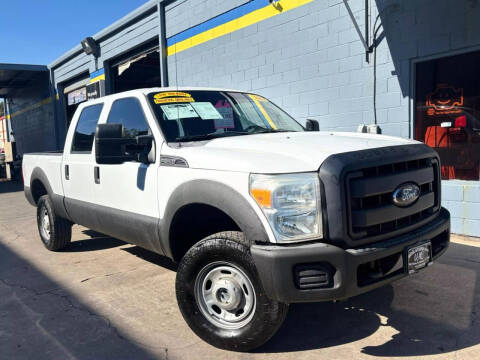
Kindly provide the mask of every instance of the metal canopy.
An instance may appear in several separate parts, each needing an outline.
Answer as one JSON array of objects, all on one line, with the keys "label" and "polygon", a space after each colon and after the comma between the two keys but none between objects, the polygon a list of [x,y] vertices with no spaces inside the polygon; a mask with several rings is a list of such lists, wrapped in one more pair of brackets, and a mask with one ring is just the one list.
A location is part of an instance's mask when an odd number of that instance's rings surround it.
[{"label": "metal canopy", "polygon": [[29,88],[33,88],[37,87],[39,83],[44,83],[46,78],[48,80],[48,70],[47,66],[41,65],[10,64],[4,64],[0,63],[0,98],[3,97],[7,98],[20,96]]}]

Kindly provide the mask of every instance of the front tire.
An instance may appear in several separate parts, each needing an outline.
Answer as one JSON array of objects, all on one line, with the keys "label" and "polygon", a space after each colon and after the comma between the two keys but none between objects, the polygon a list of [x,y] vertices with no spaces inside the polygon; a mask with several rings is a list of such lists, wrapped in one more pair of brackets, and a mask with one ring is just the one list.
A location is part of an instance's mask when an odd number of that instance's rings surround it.
[{"label": "front tire", "polygon": [[269,299],[265,294],[244,236],[241,232],[221,232],[208,237],[193,246],[185,255],[179,265],[176,280],[176,292],[178,305],[184,318],[192,330],[201,338],[212,345],[224,349],[238,351],[249,351],[261,346],[273,336],[282,324],[287,314],[288,305]]},{"label": "front tire", "polygon": [[52,251],[58,251],[68,246],[71,241],[72,230],[72,224],[67,220],[60,217],[56,216],[52,202],[48,195],[43,195],[39,200],[37,204],[37,223],[40,236],[43,243],[46,248]]}]

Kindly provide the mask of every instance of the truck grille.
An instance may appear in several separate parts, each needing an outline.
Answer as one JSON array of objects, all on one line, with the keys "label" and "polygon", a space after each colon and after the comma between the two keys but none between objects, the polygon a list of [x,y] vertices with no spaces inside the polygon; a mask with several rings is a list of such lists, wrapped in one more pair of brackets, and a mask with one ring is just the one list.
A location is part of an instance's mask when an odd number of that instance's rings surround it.
[{"label": "truck grille", "polygon": [[[348,230],[350,237],[353,241],[366,240],[374,241],[381,238],[386,234],[403,232],[421,225],[430,219],[439,210],[439,171],[438,160],[434,157],[423,158],[363,168],[347,173],[345,178],[348,226]],[[411,181],[420,187],[420,196],[415,203],[407,207],[398,207],[392,203],[393,193],[398,186]]]}]

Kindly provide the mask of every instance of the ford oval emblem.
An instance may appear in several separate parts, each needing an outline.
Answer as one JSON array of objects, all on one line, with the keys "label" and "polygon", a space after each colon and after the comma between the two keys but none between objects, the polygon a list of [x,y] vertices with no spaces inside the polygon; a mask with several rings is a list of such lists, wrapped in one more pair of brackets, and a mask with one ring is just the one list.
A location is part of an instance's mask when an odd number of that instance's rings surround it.
[{"label": "ford oval emblem", "polygon": [[414,183],[410,182],[411,183],[405,183],[400,185],[394,190],[393,195],[393,203],[397,206],[401,207],[405,207],[410,205],[417,201],[420,195],[420,189],[418,185]]}]

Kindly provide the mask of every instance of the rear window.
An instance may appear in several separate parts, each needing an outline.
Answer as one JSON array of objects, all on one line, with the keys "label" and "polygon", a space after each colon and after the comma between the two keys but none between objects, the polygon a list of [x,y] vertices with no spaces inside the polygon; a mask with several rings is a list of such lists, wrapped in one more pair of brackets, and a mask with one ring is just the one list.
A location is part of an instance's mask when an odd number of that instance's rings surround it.
[{"label": "rear window", "polygon": [[75,152],[90,153],[92,149],[96,127],[104,104],[97,104],[91,106],[85,107],[80,115],[75,131],[73,139],[72,144],[71,152]]}]

